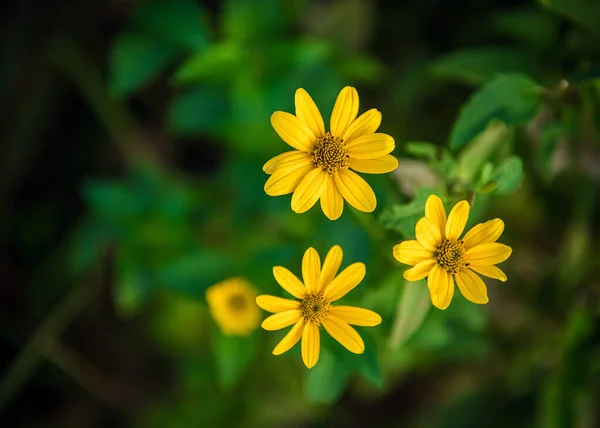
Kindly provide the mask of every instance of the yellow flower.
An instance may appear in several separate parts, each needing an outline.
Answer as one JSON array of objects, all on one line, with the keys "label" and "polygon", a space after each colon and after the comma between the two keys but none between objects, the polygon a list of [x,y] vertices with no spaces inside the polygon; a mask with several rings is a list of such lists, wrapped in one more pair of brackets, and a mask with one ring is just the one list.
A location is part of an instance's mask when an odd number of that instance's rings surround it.
[{"label": "yellow flower", "polygon": [[345,199],[350,205],[361,211],[372,212],[376,206],[376,196],[367,182],[349,168],[362,173],[377,174],[392,172],[398,165],[397,159],[389,153],[395,149],[394,139],[387,134],[375,133],[381,122],[381,113],[374,108],[357,117],[359,105],[358,92],[352,87],[345,87],[337,97],[330,120],[330,130],[326,131],[322,116],[310,95],[302,87],[295,92],[296,116],[279,110],[271,116],[271,124],[279,136],[294,149],[274,157],[264,165],[263,171],[271,175],[264,187],[266,193],[272,197],[292,193],[291,208],[297,213],[307,212],[320,198],[322,211],[332,221],[341,216]]},{"label": "yellow flower", "polygon": [[260,320],[260,312],[253,302],[256,296],[255,288],[245,279],[236,277],[225,280],[208,288],[206,292],[206,298],[211,313],[223,333],[227,335],[247,336],[257,327]]},{"label": "yellow flower", "polygon": [[276,266],[273,270],[274,276],[281,287],[298,300],[293,300],[267,295],[257,296],[256,303],[264,310],[274,313],[263,321],[262,326],[265,330],[279,330],[294,325],[273,350],[273,355],[279,355],[289,350],[302,338],[301,351],[304,364],[311,369],[318,361],[320,350],[320,339],[319,326],[323,326],[330,335],[351,352],[358,354],[364,353],[365,346],[361,336],[349,325],[368,326],[377,326],[381,321],[381,317],[375,312],[365,309],[348,306],[335,306],[331,303],[341,298],[361,282],[366,273],[365,264],[358,262],[349,266],[337,275],[343,256],[342,249],[336,245],[329,250],[322,267],[318,253],[311,247],[305,252],[302,263],[303,283],[292,273],[284,267]]},{"label": "yellow flower", "polygon": [[484,304],[489,301],[485,284],[476,273],[506,282],[506,276],[503,271],[494,265],[507,260],[512,251],[511,247],[495,242],[504,230],[503,220],[495,219],[477,225],[460,238],[468,219],[470,207],[467,201],[460,201],[452,209],[447,217],[441,198],[430,194],[425,207],[425,216],[416,223],[416,240],[405,241],[395,246],[393,250],[394,256],[399,262],[414,266],[404,272],[404,278],[410,281],[415,281],[428,277],[428,285],[432,302],[439,309],[447,309],[454,294],[454,280],[465,298],[473,303]]}]

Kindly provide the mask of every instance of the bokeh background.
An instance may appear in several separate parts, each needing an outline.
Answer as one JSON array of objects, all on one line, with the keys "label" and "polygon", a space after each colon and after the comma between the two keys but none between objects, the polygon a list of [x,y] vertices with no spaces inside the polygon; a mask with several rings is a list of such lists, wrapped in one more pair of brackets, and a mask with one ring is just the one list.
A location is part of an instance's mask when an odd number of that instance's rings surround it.
[{"label": "bokeh background", "polygon": [[[364,0],[175,0],[37,1],[19,0],[0,5],[2,60],[0,71],[0,237],[0,426],[5,427],[392,427],[599,427],[600,423],[600,242],[598,187],[600,176],[600,3],[583,0],[374,1]],[[378,209],[369,215],[346,208],[340,220],[329,222],[317,207],[302,216],[291,212],[289,196],[270,198],[264,192],[263,162],[287,148],[268,124],[274,110],[293,111],[293,93],[299,86],[309,90],[327,119],[338,91],[347,84],[358,88],[362,111],[375,107],[383,113],[382,131],[395,137],[400,166],[393,174],[366,177],[378,196]],[[281,334],[257,330],[245,338],[223,336],[207,309],[204,292],[213,284],[235,275],[249,279],[260,293],[281,294],[270,270],[280,264],[299,274],[303,250],[313,245],[322,255],[335,243],[343,246],[346,264],[363,260],[368,275],[346,300],[377,311],[384,317],[380,327],[360,330],[368,347],[364,356],[354,356],[327,342],[319,363],[311,372],[302,365],[298,347],[279,358],[270,354]],[[406,285],[391,246],[410,236],[427,195],[435,190],[450,204],[466,197],[475,203],[470,224],[500,216],[507,225],[501,241],[513,247],[513,255],[503,266],[509,282],[488,281],[490,303],[482,307],[468,303],[457,293],[448,311],[431,310],[425,285]]]}]

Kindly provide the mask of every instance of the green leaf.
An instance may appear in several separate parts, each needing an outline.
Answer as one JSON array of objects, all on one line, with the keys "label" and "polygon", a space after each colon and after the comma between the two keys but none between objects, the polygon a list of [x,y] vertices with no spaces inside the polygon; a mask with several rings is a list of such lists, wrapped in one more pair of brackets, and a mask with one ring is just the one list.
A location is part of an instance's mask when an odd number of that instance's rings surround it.
[{"label": "green leaf", "polygon": [[225,34],[237,41],[266,41],[273,42],[273,36],[275,36],[286,28],[286,15],[284,12],[284,6],[292,2],[274,2],[270,0],[255,0],[251,1],[243,0],[229,0],[224,4],[223,17],[223,25]]},{"label": "green leaf", "polygon": [[488,182],[488,183],[482,186],[478,189],[478,193],[489,193],[493,192],[497,190],[497,182],[493,181],[492,182]]},{"label": "green leaf", "polygon": [[417,282],[405,282],[402,293],[398,301],[397,314],[390,337],[390,344],[393,349],[397,349],[401,346],[420,328],[432,306],[430,299],[429,291],[425,279]]},{"label": "green leaf", "polygon": [[197,51],[205,48],[209,44],[208,32],[203,20],[203,12],[196,1],[192,0],[149,0],[142,3],[134,18],[134,25],[157,38],[174,44],[192,51]]},{"label": "green leaf", "polygon": [[212,45],[209,49],[199,52],[188,59],[179,67],[174,76],[175,82],[183,84],[197,82],[207,79],[227,79],[238,72],[240,66],[243,60],[243,52],[239,45],[232,42],[228,41]]},{"label": "green leaf", "polygon": [[322,64],[330,55],[334,50],[334,46],[330,43],[324,41],[311,39],[300,39],[293,41],[274,41],[269,44],[265,51],[266,56],[273,62],[269,67],[276,67],[281,64],[284,65],[294,72],[298,69],[305,73],[312,68]]},{"label": "green leaf", "polygon": [[491,121],[495,119],[503,122],[507,125],[515,125],[524,124],[532,120],[541,106],[543,90],[536,82],[525,76],[517,74],[499,75],[484,86],[470,98],[461,111],[452,131],[450,142],[450,148],[454,150],[461,148],[467,144],[485,129]]},{"label": "green leaf", "polygon": [[95,264],[99,262],[103,252],[106,248],[114,234],[114,230],[106,223],[94,220],[87,219],[77,230],[73,239],[69,253],[68,259],[70,272],[78,276],[86,271],[90,270]]},{"label": "green leaf", "polygon": [[150,285],[147,277],[136,264],[132,257],[126,252],[120,252],[117,259],[116,276],[114,284],[114,299],[115,309],[118,315],[123,318],[129,318],[136,315],[149,295],[150,289]]},{"label": "green leaf", "polygon": [[365,344],[365,350],[360,359],[361,361],[358,371],[366,381],[367,381],[378,389],[382,389],[384,385],[384,379],[379,362],[374,341],[370,337],[366,332],[360,332],[361,336]]},{"label": "green leaf", "polygon": [[110,50],[110,87],[112,92],[121,95],[127,95],[133,93],[152,80],[174,60],[181,53],[177,47],[141,33],[121,33],[114,40]]},{"label": "green leaf", "polygon": [[96,180],[90,179],[85,182],[83,186],[83,196],[89,208],[93,214],[103,219],[122,221],[129,221],[139,217],[150,212],[152,208],[152,201],[128,184],[115,180]]},{"label": "green leaf", "polygon": [[440,160],[440,168],[442,172],[446,178],[448,182],[455,180],[460,173],[460,166],[457,161],[447,149],[444,149]]},{"label": "green leaf", "polygon": [[383,76],[383,65],[376,59],[361,55],[357,55],[355,56],[345,56],[335,60],[335,66],[343,77],[350,81],[375,82]]},{"label": "green leaf", "polygon": [[404,281],[402,273],[400,269],[394,269],[383,279],[378,287],[371,287],[365,294],[361,301],[361,307],[367,308],[373,310],[381,315],[383,319],[391,318],[395,312],[396,308],[396,302],[398,298],[401,287],[399,285],[403,283]]},{"label": "green leaf", "polygon": [[171,104],[168,115],[169,126],[172,131],[181,135],[202,135],[215,133],[218,134],[225,132],[226,125],[230,115],[230,105],[227,92],[215,86],[210,86],[195,89],[177,96]]},{"label": "green leaf", "polygon": [[[492,191],[496,189],[496,185],[494,183],[493,190],[489,185],[490,180],[494,171],[494,167],[493,163],[488,161],[484,164],[478,181],[479,181],[478,192],[483,193]],[[487,190],[482,190],[485,188]]]},{"label": "green leaf", "polygon": [[156,276],[158,282],[167,289],[174,290],[203,299],[206,288],[215,283],[231,275],[232,264],[226,255],[215,250],[203,249],[198,249],[191,253],[183,255],[177,259],[165,262],[161,267],[157,269]]},{"label": "green leaf", "polygon": [[492,157],[498,152],[500,148],[508,146],[514,136],[514,130],[508,127],[501,122],[497,121],[493,121],[488,127],[475,138],[460,154],[458,161],[459,167],[457,177],[459,182],[466,186],[463,190],[471,191],[477,189],[481,184],[480,178],[483,171],[482,170]]},{"label": "green leaf", "polygon": [[518,73],[533,74],[539,69],[539,61],[529,52],[520,49],[507,47],[491,47],[464,49],[443,56],[437,59],[431,66],[432,73],[436,76],[448,79],[453,79],[474,85],[480,85],[497,75],[503,73]]},{"label": "green leaf", "polygon": [[491,177],[493,182],[496,182],[497,186],[496,193],[504,195],[515,192],[520,186],[524,178],[523,163],[521,159],[516,156],[512,156],[504,161],[495,171]]},{"label": "green leaf", "polygon": [[330,403],[336,401],[342,394],[348,381],[348,372],[327,348],[322,348],[317,365],[307,372],[305,383],[305,390],[307,398],[312,402],[321,403]]},{"label": "green leaf", "polygon": [[417,158],[425,159],[431,162],[437,161],[438,149],[435,144],[427,142],[422,142],[409,142],[404,145],[406,153],[410,154]]},{"label": "green leaf", "polygon": [[385,228],[396,230],[405,237],[414,236],[415,225],[420,218],[424,216],[424,209],[426,200],[431,194],[436,192],[431,189],[425,188],[418,188],[415,197],[410,203],[400,205],[396,204],[385,209],[380,218],[380,221]]},{"label": "green leaf", "polygon": [[586,28],[597,36],[600,36],[600,8],[595,0],[538,0],[541,4],[562,14]]},{"label": "green leaf", "polygon": [[228,389],[235,385],[240,376],[252,361],[256,353],[256,335],[252,335],[247,337],[233,336],[228,336],[215,332],[213,339],[213,347],[217,369],[217,379],[221,388]]},{"label": "green leaf", "polygon": [[[378,389],[382,388],[384,384],[384,380],[377,356],[376,347],[368,332],[362,329],[359,333],[363,340],[365,345],[365,350],[363,354],[355,354],[350,352],[337,341],[332,338],[327,334],[321,335],[321,341],[322,349],[331,353],[335,360],[343,369],[348,375],[353,374],[359,374],[367,381]],[[321,359],[317,365],[321,364]]]}]

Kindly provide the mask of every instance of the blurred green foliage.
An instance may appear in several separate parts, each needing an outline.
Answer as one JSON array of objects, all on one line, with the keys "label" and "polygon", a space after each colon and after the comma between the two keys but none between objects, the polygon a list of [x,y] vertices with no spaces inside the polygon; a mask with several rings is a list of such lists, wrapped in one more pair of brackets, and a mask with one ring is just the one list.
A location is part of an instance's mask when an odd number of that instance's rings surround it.
[{"label": "blurred green foliage", "polygon": [[[11,249],[21,259],[18,289],[24,294],[18,314],[7,310],[0,323],[12,354],[0,379],[0,411],[7,411],[8,426],[137,426],[141,427],[264,426],[549,427],[594,427],[600,424],[597,402],[600,395],[600,299],[597,197],[600,137],[600,3],[583,0],[544,0],[524,6],[502,1],[458,2],[456,11],[437,2],[417,2],[229,0],[218,3],[187,0],[133,2],[116,34],[110,33],[105,66],[98,73],[86,60],[84,42],[71,34],[70,51],[51,45],[49,59],[68,84],[81,92],[99,123],[86,123],[88,140],[103,140],[80,161],[91,165],[70,176],[82,201],[64,226],[41,195],[30,207],[12,198]],[[293,111],[293,91],[304,86],[327,118],[337,92],[346,84],[358,87],[362,111],[376,107],[383,113],[382,131],[395,136],[400,168],[387,176],[367,176],[379,200],[374,214],[359,213],[348,207],[340,219],[332,223],[316,208],[301,216],[290,211],[290,196],[271,198],[264,193],[263,163],[287,149],[268,123],[275,110]],[[298,275],[304,250],[313,245],[322,256],[335,243],[344,249],[344,266],[359,260],[367,264],[367,278],[343,301],[378,311],[384,322],[363,335],[366,354],[354,355],[323,333],[320,362],[310,371],[301,364],[299,345],[281,357],[270,353],[284,333],[266,335],[259,328],[249,337],[223,336],[208,313],[204,295],[208,287],[231,276],[246,276],[262,294],[285,295],[272,277],[272,266],[286,266]],[[468,303],[457,293],[448,311],[431,308],[426,282],[407,283],[392,255],[393,244],[412,237],[429,194],[439,194],[447,208],[465,198],[473,204],[468,226],[499,216],[507,223],[504,241],[515,250],[505,266],[509,281],[489,281],[490,304],[484,307]],[[157,355],[157,359],[132,386],[141,398],[121,412],[97,408],[116,420],[67,425],[62,417],[46,424],[43,409],[24,417],[18,390],[39,387],[67,400],[81,389],[121,410],[118,397],[102,395],[107,387],[95,385],[104,370],[129,384],[124,363],[111,346],[137,355]],[[26,153],[35,95],[17,107],[22,113],[2,138],[11,143],[2,153],[2,180],[18,183],[18,152]],[[108,283],[102,315],[94,315],[87,300],[65,315],[65,323],[46,320],[54,305],[78,287],[99,287],[96,282]],[[94,322],[112,338],[98,357],[82,337]],[[37,360],[47,359],[75,380],[70,385],[54,372],[36,377]],[[100,367],[50,351],[63,340]],[[79,332],[64,333],[80,312],[87,315]],[[43,247],[54,226],[66,237]],[[143,395],[146,377],[160,386]],[[26,325],[26,334],[10,332],[14,325]],[[71,161],[62,158],[54,168],[57,173]],[[26,338],[38,322],[43,333]],[[42,193],[53,184],[34,182]],[[169,366],[166,378],[157,367]]]}]

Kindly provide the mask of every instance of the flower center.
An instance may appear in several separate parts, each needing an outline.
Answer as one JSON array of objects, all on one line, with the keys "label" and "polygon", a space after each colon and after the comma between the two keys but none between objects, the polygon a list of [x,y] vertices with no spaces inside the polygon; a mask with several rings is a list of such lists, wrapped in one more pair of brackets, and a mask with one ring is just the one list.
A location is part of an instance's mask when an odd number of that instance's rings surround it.
[{"label": "flower center", "polygon": [[239,294],[235,294],[229,298],[228,303],[230,308],[234,311],[239,311],[244,310],[247,304],[246,299],[243,295]]},{"label": "flower center", "polygon": [[331,306],[331,305],[324,297],[322,292],[318,294],[312,294],[307,296],[302,300],[301,305],[301,313],[304,318],[306,322],[314,322],[318,324],[326,317],[327,313]]},{"label": "flower center", "polygon": [[313,154],[313,162],[316,167],[321,167],[329,173],[332,174],[336,172],[340,169],[344,169],[348,167],[347,162],[348,157],[343,140],[332,136],[328,131],[323,138],[319,139]]},{"label": "flower center", "polygon": [[464,257],[465,249],[463,240],[455,241],[457,240],[445,240],[440,246],[435,253],[435,258],[438,265],[450,273],[456,274],[464,264]]}]

